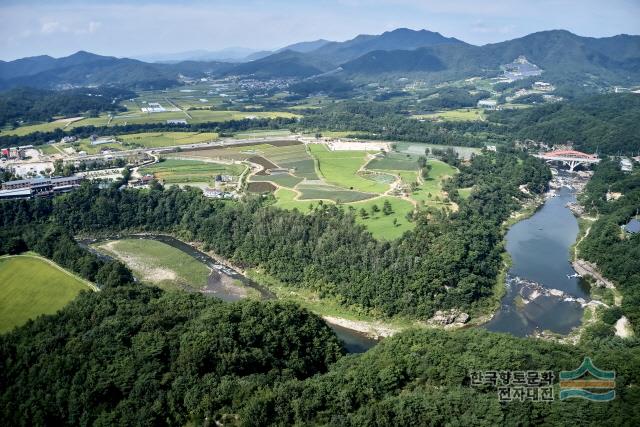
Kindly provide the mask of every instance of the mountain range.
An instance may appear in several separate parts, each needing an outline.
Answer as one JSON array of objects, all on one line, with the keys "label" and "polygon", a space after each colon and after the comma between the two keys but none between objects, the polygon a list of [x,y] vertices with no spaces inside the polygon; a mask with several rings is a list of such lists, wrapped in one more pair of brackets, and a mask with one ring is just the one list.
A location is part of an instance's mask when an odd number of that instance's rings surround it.
[{"label": "mountain range", "polygon": [[[612,84],[640,84],[640,36],[622,35],[604,38],[582,37],[563,30],[545,31],[498,43],[476,46],[426,30],[417,31],[401,28],[378,35],[360,35],[350,40],[339,42],[321,40],[297,43],[272,52],[254,51],[240,60],[174,60],[162,63],[151,63],[133,59],[97,55],[81,51],[67,57],[36,56],[8,62],[0,61],[0,90],[23,85],[44,88],[61,88],[78,86],[117,85],[132,88],[151,88],[175,85],[180,76],[200,77],[207,75],[219,77],[231,75],[248,76],[261,79],[278,78],[308,78],[329,73],[338,77],[372,79],[387,74],[419,74],[428,78],[442,80],[475,76],[493,76],[501,74],[501,67],[522,55],[544,70],[544,79],[582,82],[594,79]],[[234,55],[247,54],[248,50],[237,50]],[[226,51],[217,51],[222,57]],[[234,52],[226,50],[227,55]]]}]

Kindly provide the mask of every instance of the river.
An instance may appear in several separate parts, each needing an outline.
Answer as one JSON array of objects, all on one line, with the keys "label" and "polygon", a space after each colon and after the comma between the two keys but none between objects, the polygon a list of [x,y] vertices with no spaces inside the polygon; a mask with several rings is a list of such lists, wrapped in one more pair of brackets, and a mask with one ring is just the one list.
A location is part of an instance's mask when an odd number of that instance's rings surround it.
[{"label": "river", "polygon": [[[201,290],[203,294],[216,297],[228,302],[238,301],[245,297],[237,282],[239,282],[244,286],[251,288],[259,292],[261,299],[276,299],[275,295],[266,288],[251,280],[235,270],[220,263],[207,254],[182,241],[167,235],[145,234],[130,234],[124,235],[110,236],[106,238],[80,240],[80,244],[102,258],[111,258],[110,256],[98,251],[90,245],[103,241],[123,239],[127,238],[156,240],[178,249],[208,266],[211,270],[206,287]],[[361,353],[376,345],[377,341],[359,332],[336,325],[327,323],[341,341],[346,351],[350,353]]]},{"label": "river", "polygon": [[562,186],[555,197],[548,198],[544,204],[533,216],[517,223],[511,227],[506,236],[506,248],[512,260],[512,265],[506,277],[506,291],[501,307],[492,320],[485,325],[486,329],[498,332],[507,332],[517,336],[527,336],[536,334],[546,330],[561,334],[568,334],[575,327],[580,325],[583,313],[583,305],[589,300],[589,294],[578,277],[569,277],[576,274],[569,261],[571,247],[575,242],[579,230],[577,220],[566,206],[568,202],[575,202],[575,189]]}]

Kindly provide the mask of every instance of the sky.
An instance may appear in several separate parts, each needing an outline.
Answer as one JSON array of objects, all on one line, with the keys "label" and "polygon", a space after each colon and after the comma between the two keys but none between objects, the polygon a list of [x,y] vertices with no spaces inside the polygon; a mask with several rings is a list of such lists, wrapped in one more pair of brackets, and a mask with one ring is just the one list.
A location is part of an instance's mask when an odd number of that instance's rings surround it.
[{"label": "sky", "polygon": [[516,38],[533,32],[554,29],[565,29],[582,36],[602,37],[620,34],[640,34],[640,0],[298,0],[140,0],[136,1],[108,0],[55,0],[0,0],[0,60],[11,60],[22,57],[46,54],[56,57],[65,56],[80,50],[121,57],[133,57],[158,53],[170,53],[197,50],[217,50],[229,47],[246,47],[269,50],[281,47],[291,43],[321,38],[340,41],[352,38],[359,34],[377,34],[400,27],[431,30],[478,45]]}]

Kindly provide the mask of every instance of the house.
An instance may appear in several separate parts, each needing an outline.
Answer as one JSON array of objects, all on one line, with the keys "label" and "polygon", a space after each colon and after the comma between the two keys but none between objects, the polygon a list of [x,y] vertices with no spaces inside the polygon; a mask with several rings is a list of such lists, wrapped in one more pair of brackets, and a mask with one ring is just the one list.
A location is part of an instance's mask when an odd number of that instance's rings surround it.
[{"label": "house", "polygon": [[536,90],[545,91],[550,92],[548,91],[552,91],[556,88],[555,87],[549,83],[539,81],[532,83],[532,89]]},{"label": "house", "polygon": [[479,100],[477,104],[478,108],[481,108],[489,110],[495,110],[497,107],[497,102],[496,100],[488,99],[482,99],[484,100]]},{"label": "house", "polygon": [[626,158],[622,158],[620,161],[620,165],[621,171],[626,172],[631,172],[633,168],[633,166],[631,160]]},{"label": "house", "polygon": [[168,120],[165,122],[169,125],[186,125],[187,123],[188,122],[184,119],[170,119],[172,120]]},{"label": "house", "polygon": [[633,218],[623,227],[625,232],[632,234],[640,233],[640,221],[635,218]]}]

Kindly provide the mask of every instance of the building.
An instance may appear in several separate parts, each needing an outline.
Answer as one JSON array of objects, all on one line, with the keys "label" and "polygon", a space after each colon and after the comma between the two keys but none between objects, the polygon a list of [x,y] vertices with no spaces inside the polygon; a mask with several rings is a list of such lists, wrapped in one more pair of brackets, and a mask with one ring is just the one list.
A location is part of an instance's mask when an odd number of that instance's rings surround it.
[{"label": "building", "polygon": [[630,159],[624,158],[623,157],[620,161],[620,165],[621,171],[626,172],[631,172],[633,168],[633,165]]},{"label": "building", "polygon": [[173,119],[171,120],[167,120],[166,123],[170,125],[186,125],[187,123],[186,119]]},{"label": "building", "polygon": [[90,136],[91,145],[98,145],[111,143],[115,143],[117,142],[115,138],[111,136],[112,137],[98,137],[95,135]]},{"label": "building", "polygon": [[489,99],[485,99],[484,100],[480,100],[477,104],[478,108],[482,108],[488,110],[493,110],[497,109],[497,101],[495,100]]},{"label": "building", "polygon": [[48,196],[71,191],[81,185],[83,177],[73,175],[68,177],[42,177],[27,179],[10,181],[3,183],[0,192],[0,199],[17,198],[29,198],[33,196]]},{"label": "building", "polygon": [[554,90],[555,88],[554,86],[549,83],[539,81],[532,83],[532,89],[536,90],[545,91],[549,92]]},{"label": "building", "polygon": [[632,234],[640,233],[640,221],[635,218],[633,218],[623,227],[625,232]]}]

